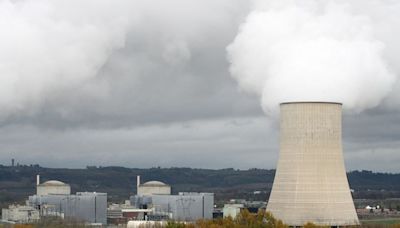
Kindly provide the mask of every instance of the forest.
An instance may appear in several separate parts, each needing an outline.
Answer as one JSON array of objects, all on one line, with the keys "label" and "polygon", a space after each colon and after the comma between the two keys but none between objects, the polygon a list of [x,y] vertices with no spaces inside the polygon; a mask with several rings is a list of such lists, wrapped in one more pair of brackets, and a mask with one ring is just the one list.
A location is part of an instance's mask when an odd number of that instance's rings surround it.
[{"label": "forest", "polygon": [[[136,176],[140,174],[142,182],[153,180],[161,181],[171,185],[173,193],[185,191],[204,192],[214,192],[216,203],[235,198],[251,200],[264,200],[268,199],[274,176],[276,170],[258,169],[239,170],[231,168],[214,170],[210,169],[203,169],[181,168],[176,167],[166,168],[157,167],[146,169],[118,167],[101,167],[89,166],[82,169],[47,168],[36,165],[0,166],[0,206],[4,207],[10,203],[23,203],[27,196],[35,194],[36,177],[38,173],[41,177],[41,182],[48,180],[59,180],[71,185],[72,192],[87,191],[106,192],[110,202],[121,202],[136,193]],[[384,173],[378,173],[362,170],[364,171],[352,171],[347,174],[354,199],[377,199],[400,198],[400,174]]]}]

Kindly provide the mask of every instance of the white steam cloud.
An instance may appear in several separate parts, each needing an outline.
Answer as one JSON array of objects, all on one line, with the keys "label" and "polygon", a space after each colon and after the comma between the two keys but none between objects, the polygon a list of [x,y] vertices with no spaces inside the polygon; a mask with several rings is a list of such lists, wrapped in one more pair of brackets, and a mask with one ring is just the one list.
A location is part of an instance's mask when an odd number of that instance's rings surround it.
[{"label": "white steam cloud", "polygon": [[395,15],[400,15],[400,5],[399,1],[381,0],[362,1],[354,0],[347,1],[335,0],[326,1],[308,0],[276,0],[267,2],[263,1],[255,2],[254,8],[240,28],[238,34],[232,44],[228,45],[228,57],[231,63],[230,71],[243,90],[260,95],[263,109],[268,113],[276,111],[279,103],[294,101],[321,101],[342,102],[346,109],[357,112],[378,106],[385,98],[389,96],[396,83],[399,72],[398,63],[396,59],[399,44],[400,36],[397,30],[399,23]]},{"label": "white steam cloud", "polygon": [[[222,59],[220,64],[211,61],[203,56],[223,53],[241,17],[247,15],[249,2],[245,0],[238,0],[233,4],[231,0],[172,0],[166,1],[156,0],[0,0],[0,124],[17,119],[35,119],[44,114],[67,120],[76,120],[97,113],[102,118],[120,114],[122,108],[126,114],[127,106],[131,107],[129,115],[142,108],[146,110],[147,106],[131,100],[133,90],[142,97],[154,97],[158,101],[167,100],[165,93],[163,98],[156,93],[150,93],[153,87],[167,88],[172,80],[166,79],[166,72],[177,77],[173,80],[179,81],[176,86],[181,87],[194,79],[194,75],[200,74],[199,65],[204,64],[208,61],[220,67],[222,71],[227,69]],[[178,88],[178,93],[188,88]],[[157,102],[151,102],[155,107]],[[210,69],[215,68],[209,64]]]},{"label": "white steam cloud", "polygon": [[1,0],[0,8],[0,117],[27,112],[34,113],[49,98],[56,95],[62,91],[72,91],[83,86],[96,75],[99,69],[105,62],[113,50],[123,47],[128,26],[132,17],[128,10],[129,1],[75,0],[68,1],[56,0],[29,0],[23,1]]}]

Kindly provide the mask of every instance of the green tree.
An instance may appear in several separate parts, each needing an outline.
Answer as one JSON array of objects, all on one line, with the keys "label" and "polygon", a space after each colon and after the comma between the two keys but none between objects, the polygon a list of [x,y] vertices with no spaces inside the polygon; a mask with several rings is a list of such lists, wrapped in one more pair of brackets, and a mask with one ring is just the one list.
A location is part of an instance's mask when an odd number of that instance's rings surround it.
[{"label": "green tree", "polygon": [[208,220],[204,219],[196,221],[196,223],[192,224],[187,224],[172,222],[168,223],[167,228],[285,228],[289,227],[280,220],[274,218],[271,213],[263,211],[259,211],[256,215],[251,213],[247,210],[243,210],[235,219],[230,218],[232,217],[223,218]]}]

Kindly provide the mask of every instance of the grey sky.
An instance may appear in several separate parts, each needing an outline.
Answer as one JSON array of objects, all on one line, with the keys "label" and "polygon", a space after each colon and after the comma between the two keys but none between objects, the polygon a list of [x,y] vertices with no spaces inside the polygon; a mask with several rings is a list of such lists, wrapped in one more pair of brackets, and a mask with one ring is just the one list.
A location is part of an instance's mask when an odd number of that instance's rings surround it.
[{"label": "grey sky", "polygon": [[[11,12],[8,20],[24,24],[15,18],[29,17],[41,11],[49,3],[53,12],[25,26],[35,28],[36,22],[39,30],[23,38],[28,40],[39,31],[44,42],[35,43],[35,39],[21,48],[21,55],[33,54],[28,45],[33,45],[38,56],[33,55],[27,60],[12,56],[22,69],[32,69],[29,73],[0,70],[3,75],[8,72],[13,76],[0,77],[7,85],[14,76],[21,80],[15,83],[17,90],[4,93],[0,103],[0,164],[9,164],[12,157],[22,164],[37,164],[50,167],[83,167],[87,165],[120,165],[130,167],[179,166],[209,168],[275,168],[278,154],[278,126],[276,118],[264,115],[258,97],[242,92],[233,78],[229,75],[226,48],[236,36],[239,26],[249,12],[250,4],[246,1],[208,0],[198,1],[172,0],[167,4],[159,5],[160,1],[123,1],[115,6],[103,0],[97,7],[92,7],[95,1],[90,1],[82,7],[88,11],[76,12],[77,16],[60,1],[44,1],[39,1],[42,7],[20,10],[25,1],[21,1],[19,7],[0,3],[0,12]],[[347,170],[362,169],[395,172],[400,172],[400,113],[394,108],[389,109],[383,104],[377,108],[360,113],[344,114],[344,145]],[[71,32],[85,35],[57,40],[56,31],[45,31],[55,23],[66,23]],[[88,42],[77,42],[77,50],[84,49],[86,53],[74,52],[74,38],[81,40],[88,38]],[[62,55],[80,56],[85,65],[74,62],[76,57],[70,59]],[[92,45],[90,41],[97,37],[105,41]],[[43,59],[37,51],[43,50],[50,58]],[[98,26],[104,21],[111,21],[109,27]],[[0,65],[6,58],[5,54],[0,54]],[[40,50],[47,42],[51,42],[52,46]],[[90,29],[82,31],[82,24],[89,25]],[[5,40],[0,41],[16,45],[10,40]],[[119,20],[113,21],[115,15],[121,16]],[[1,31],[8,28],[0,24]],[[121,25],[121,29],[114,29],[115,25]],[[114,10],[104,12],[109,6]],[[53,13],[62,18],[54,19]],[[38,62],[26,66],[29,61]],[[97,36],[110,33],[114,35]],[[50,65],[42,68],[43,63]],[[93,59],[90,55],[99,55]],[[88,33],[96,31],[93,36]],[[32,5],[32,1],[25,2]]]}]

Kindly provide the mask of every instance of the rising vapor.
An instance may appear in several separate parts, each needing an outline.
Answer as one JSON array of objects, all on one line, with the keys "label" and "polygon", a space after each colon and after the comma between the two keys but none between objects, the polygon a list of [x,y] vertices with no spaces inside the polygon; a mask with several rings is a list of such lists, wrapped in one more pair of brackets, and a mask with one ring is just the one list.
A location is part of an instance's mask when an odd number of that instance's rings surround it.
[{"label": "rising vapor", "polygon": [[[0,41],[0,117],[3,118],[13,114],[29,113],[33,114],[49,99],[61,93],[73,93],[75,89],[80,89],[95,76],[100,68],[106,61],[112,51],[124,46],[125,37],[132,16],[127,9],[130,1],[86,1],[32,0],[20,1],[2,0],[0,4],[0,28],[1,32]],[[86,89],[89,95],[95,93],[102,93],[101,85],[91,85]]]},{"label": "rising vapor", "polygon": [[[42,121],[60,123],[64,121],[77,123],[90,122],[97,116],[100,121],[114,119],[119,122],[121,113],[134,120],[148,116],[141,113],[148,109],[168,109],[177,97],[189,98],[191,93],[198,93],[187,86],[197,86],[200,94],[206,94],[195,81],[202,79],[203,69],[221,71],[225,74],[224,48],[234,36],[237,25],[247,13],[249,3],[244,0],[236,1],[234,5],[230,0],[215,1],[211,0],[171,0],[167,1],[149,0],[69,0],[0,0],[0,124],[18,119],[22,119],[34,122],[44,116]],[[154,91],[164,90],[162,97]],[[207,97],[200,96],[208,106]],[[179,89],[169,89],[174,85]],[[185,97],[178,93],[186,93]],[[176,108],[170,110],[178,112]],[[83,120],[89,117],[89,121]]]},{"label": "rising vapor", "polygon": [[233,42],[227,48],[231,74],[238,82],[242,90],[260,95],[263,109],[268,113],[277,111],[278,103],[292,101],[323,101],[342,102],[347,110],[358,112],[366,109],[375,107],[388,97],[398,80],[399,68],[395,66],[398,47],[399,33],[394,29],[398,27],[398,20],[394,20],[395,15],[400,15],[400,3],[396,1],[344,1],[338,0],[324,1],[302,0],[295,1],[287,0],[275,0],[267,2],[258,0],[254,4],[254,9],[240,27],[239,32]]}]

